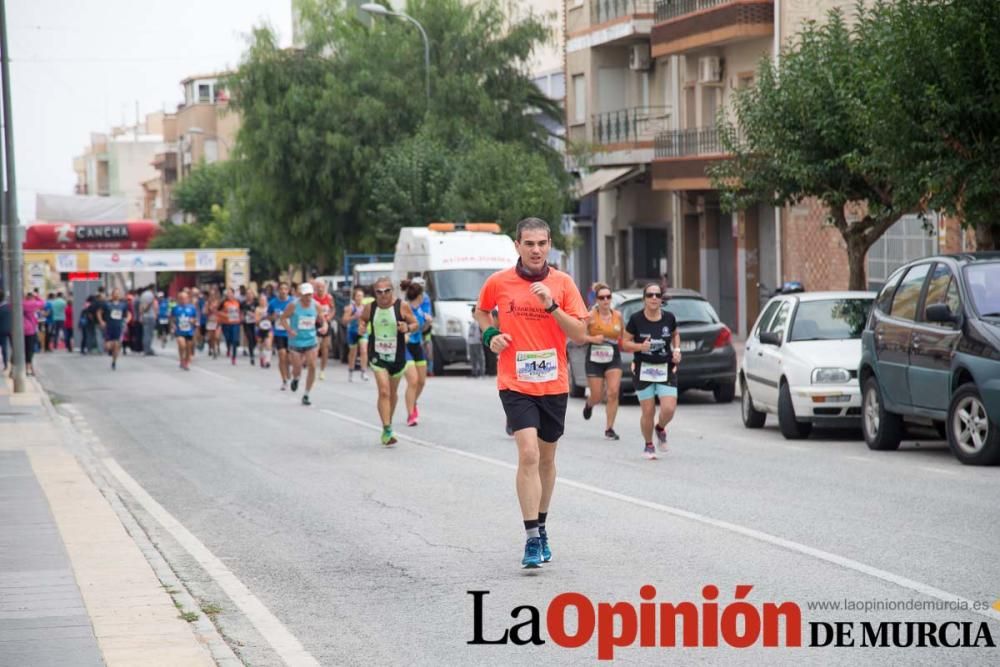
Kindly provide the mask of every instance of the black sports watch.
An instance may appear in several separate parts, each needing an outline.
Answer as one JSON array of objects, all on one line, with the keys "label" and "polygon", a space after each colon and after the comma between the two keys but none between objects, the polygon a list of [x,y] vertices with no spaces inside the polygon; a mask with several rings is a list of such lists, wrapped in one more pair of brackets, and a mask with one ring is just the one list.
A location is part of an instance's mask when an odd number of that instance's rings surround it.
[{"label": "black sports watch", "polygon": [[548,313],[554,313],[558,308],[559,310],[559,305],[555,302],[553,301],[552,305],[544,310]]}]

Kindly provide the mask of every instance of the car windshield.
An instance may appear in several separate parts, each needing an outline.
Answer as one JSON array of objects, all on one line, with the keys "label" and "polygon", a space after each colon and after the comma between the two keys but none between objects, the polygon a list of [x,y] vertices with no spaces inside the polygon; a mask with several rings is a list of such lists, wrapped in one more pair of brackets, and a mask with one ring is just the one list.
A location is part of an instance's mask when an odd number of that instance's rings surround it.
[{"label": "car windshield", "polygon": [[[703,324],[713,324],[719,321],[718,317],[710,303],[701,299],[680,297],[675,297],[667,301],[664,305],[664,309],[675,315],[678,325]],[[620,307],[623,319],[626,323],[632,315],[643,308],[643,302],[641,298],[623,303]]]},{"label": "car windshield", "polygon": [[428,277],[428,287],[435,300],[446,301],[464,301],[473,302],[477,301],[482,287],[489,276],[496,272],[496,269],[457,269],[431,272]]},{"label": "car windshield", "polygon": [[983,317],[1000,318],[1000,262],[990,262],[992,263],[977,264],[969,266],[965,269],[966,281],[977,313]]},{"label": "car windshield", "polygon": [[804,301],[799,304],[788,341],[832,340],[853,339],[860,338],[869,314],[873,302],[872,298],[858,298],[856,299],[835,299],[812,301]]}]

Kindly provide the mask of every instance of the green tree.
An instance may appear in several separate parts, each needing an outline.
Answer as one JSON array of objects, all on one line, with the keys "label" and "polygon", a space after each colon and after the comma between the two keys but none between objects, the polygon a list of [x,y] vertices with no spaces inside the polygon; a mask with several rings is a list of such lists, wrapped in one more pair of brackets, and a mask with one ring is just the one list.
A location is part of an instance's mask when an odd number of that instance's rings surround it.
[{"label": "green tree", "polygon": [[195,223],[189,224],[175,224],[169,221],[162,221],[160,225],[160,230],[149,243],[149,247],[153,249],[176,249],[199,248],[203,247],[204,227]]},{"label": "green tree", "polygon": [[[520,147],[546,167],[530,177],[543,179],[561,204],[568,184],[559,155],[548,147],[546,132],[531,116],[540,110],[557,118],[561,112],[531,84],[526,68],[533,49],[549,36],[539,17],[512,21],[500,0],[466,3],[455,0],[412,0],[406,10],[425,26],[431,42],[432,99],[429,107],[424,89],[423,45],[419,32],[410,24],[386,17],[363,22],[339,0],[304,0],[298,5],[308,27],[303,50],[279,50],[272,32],[258,28],[250,48],[232,80],[234,103],[244,119],[238,138],[237,210],[251,237],[277,249],[284,262],[336,261],[344,250],[390,250],[399,227],[444,216],[443,201],[456,175],[458,153],[482,139]],[[505,194],[510,198],[532,189],[521,185]],[[454,209],[472,209],[451,199]]]},{"label": "green tree", "polygon": [[254,248],[267,248],[281,264],[318,262],[346,236],[345,220],[338,215],[340,189],[329,164],[335,155],[325,138],[337,125],[336,110],[327,110],[321,103],[324,78],[329,70],[328,59],[317,53],[279,48],[273,33],[269,28],[258,28],[243,62],[229,82],[234,92],[232,106],[240,112],[242,121],[235,148],[237,164],[235,178],[236,205],[243,229],[254,242]]},{"label": "green tree", "polygon": [[827,207],[831,224],[839,231],[847,247],[851,289],[866,289],[865,255],[872,244],[904,214],[920,209],[920,200],[914,191],[898,188],[897,175],[872,144],[870,107],[875,86],[863,59],[867,56],[858,27],[849,27],[839,11],[831,11],[824,23],[807,25],[794,44],[780,55],[780,71],[770,59],[763,59],[758,67],[755,85],[736,93],[733,106],[734,123],[721,122],[724,148],[734,156],[710,170],[715,185],[723,191],[723,206],[728,210],[740,209],[760,201],[780,206],[815,198]]},{"label": "green tree", "polygon": [[875,160],[889,165],[900,190],[916,193],[926,207],[959,216],[965,224],[975,227],[979,248],[1000,248],[1000,28],[1000,4],[994,0],[879,0],[869,7],[860,6],[859,33],[864,54],[862,75],[876,84],[869,108]]},{"label": "green tree", "polygon": [[445,219],[444,198],[450,186],[456,167],[456,156],[445,144],[421,132],[386,151],[370,175],[369,214],[374,232],[374,246],[364,250],[372,250],[376,247],[389,247],[396,240],[400,227],[425,225],[432,220]]},{"label": "green tree", "polygon": [[552,222],[554,242],[561,247],[564,241],[558,226],[567,198],[559,180],[552,178],[547,158],[519,143],[505,143],[487,138],[474,140],[454,150],[422,133],[387,152],[373,173],[371,196],[374,235],[383,247],[392,247],[402,226],[422,226],[433,220],[498,222],[507,233],[513,233],[519,220],[532,215]]},{"label": "green tree", "polygon": [[213,219],[213,207],[225,205],[232,191],[232,164],[224,162],[217,162],[209,164],[202,162],[194,168],[188,176],[180,181],[173,193],[174,202],[179,210],[194,217],[196,222],[207,224]]},{"label": "green tree", "polygon": [[513,234],[518,221],[526,217],[537,216],[547,220],[552,228],[554,244],[562,247],[563,240],[560,230],[560,219],[565,206],[565,195],[556,179],[551,178],[546,160],[542,155],[528,151],[522,144],[483,139],[477,142],[461,153],[455,163],[452,183],[442,203],[446,218],[456,220],[498,221],[506,233]]},{"label": "green tree", "polygon": [[174,202],[180,211],[192,218],[191,222],[176,225],[170,221],[161,221],[161,229],[151,243],[151,247],[161,249],[223,247],[227,233],[226,229],[230,222],[230,214],[227,205],[232,199],[234,164],[217,162],[210,164],[202,163],[195,167],[190,174],[179,183],[173,194]]}]

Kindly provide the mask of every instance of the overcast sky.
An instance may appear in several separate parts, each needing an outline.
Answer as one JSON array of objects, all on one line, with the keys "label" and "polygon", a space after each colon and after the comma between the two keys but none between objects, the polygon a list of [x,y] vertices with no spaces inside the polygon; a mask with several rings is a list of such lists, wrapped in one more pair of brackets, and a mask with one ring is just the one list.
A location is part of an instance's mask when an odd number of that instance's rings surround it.
[{"label": "overcast sky", "polygon": [[36,193],[72,194],[75,183],[72,160],[89,142],[89,133],[106,131],[113,125],[135,122],[137,101],[141,113],[174,109],[182,99],[181,79],[188,75],[219,71],[238,64],[253,26],[266,22],[276,29],[284,46],[291,43],[291,0],[6,0],[10,52],[19,212],[22,224],[34,220]]}]

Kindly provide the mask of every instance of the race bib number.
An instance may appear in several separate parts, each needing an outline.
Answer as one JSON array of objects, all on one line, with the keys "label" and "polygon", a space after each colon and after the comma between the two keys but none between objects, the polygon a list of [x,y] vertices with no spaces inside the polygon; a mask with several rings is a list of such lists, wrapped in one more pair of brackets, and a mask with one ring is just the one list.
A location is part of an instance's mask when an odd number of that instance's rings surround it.
[{"label": "race bib number", "polygon": [[111,319],[117,321],[122,319],[123,315],[121,310],[111,310],[110,315],[111,315]]},{"label": "race bib number", "polygon": [[185,315],[178,316],[177,325],[178,329],[182,331],[189,331],[191,328],[191,322],[190,317]]},{"label": "race bib number", "polygon": [[250,324],[254,324],[255,322],[255,317],[254,313],[250,312],[248,312],[245,316],[245,323]]},{"label": "race bib number", "polygon": [[234,320],[238,320],[239,314],[238,308],[233,308],[231,307],[227,309],[227,316],[230,321]]},{"label": "race bib number", "polygon": [[216,330],[218,325],[216,321],[212,320],[208,320],[206,324],[206,330],[211,331],[212,331]]},{"label": "race bib number", "polygon": [[280,318],[275,320],[275,327],[274,325],[275,330],[280,331],[284,331],[285,329],[280,319]]},{"label": "race bib number", "polygon": [[612,363],[614,356],[614,348],[610,345],[600,345],[592,344],[590,348],[590,361],[594,363],[603,364]]},{"label": "race bib number", "polygon": [[314,317],[301,316],[298,321],[298,330],[308,330],[315,329],[316,325],[316,322]]},{"label": "race bib number", "polygon": [[321,311],[324,316],[325,316],[329,314],[331,309],[329,305],[325,304],[321,305]]},{"label": "race bib number", "polygon": [[382,359],[388,361],[394,361],[397,355],[397,338],[388,339],[375,339],[375,353]]},{"label": "race bib number", "polygon": [[259,324],[259,328],[264,331],[267,331],[271,329],[271,324],[270,320],[262,319]]},{"label": "race bib number", "polygon": [[668,381],[669,377],[669,365],[665,363],[661,364],[650,364],[643,362],[641,365],[639,380],[645,382],[663,383]]},{"label": "race bib number", "polygon": [[168,318],[162,318],[162,317],[158,319],[158,323],[161,325],[166,325],[168,322]]},{"label": "race bib number", "polygon": [[516,374],[519,381],[540,383],[553,381],[558,379],[558,360],[555,348],[541,351],[517,351],[516,356]]}]

